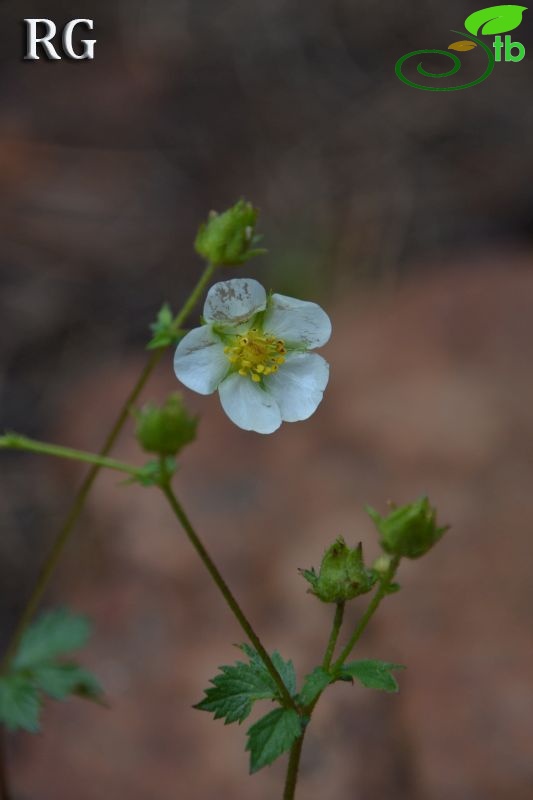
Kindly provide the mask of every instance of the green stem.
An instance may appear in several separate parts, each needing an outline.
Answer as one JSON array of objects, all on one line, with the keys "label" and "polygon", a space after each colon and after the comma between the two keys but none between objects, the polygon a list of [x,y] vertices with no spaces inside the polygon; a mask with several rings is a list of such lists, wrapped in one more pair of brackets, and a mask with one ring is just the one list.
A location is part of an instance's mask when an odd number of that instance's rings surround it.
[{"label": "green stem", "polygon": [[[321,668],[333,674],[339,669],[350,654],[382,601],[387,594],[389,587],[398,568],[400,557],[396,556],[391,559],[389,567],[381,579],[377,590],[365,613],[356,627],[352,635],[335,663],[331,666],[331,662],[342,624],[344,612],[344,602],[337,605],[332,629]],[[290,753],[283,796],[283,800],[294,800],[300,761],[307,725],[300,737],[293,744]],[[309,722],[315,707],[321,696],[321,691],[303,711]]]},{"label": "green stem", "polygon": [[378,588],[364,615],[359,622],[336,662],[333,665],[332,669],[334,672],[342,666],[351,653],[355,645],[358,641],[366,628],[372,617],[387,594],[390,585],[398,568],[400,560],[400,556],[394,556],[391,560],[389,567],[382,578]]},{"label": "green stem", "polygon": [[172,509],[182,526],[187,536],[234,615],[261,658],[266,668],[277,685],[283,705],[300,713],[296,703],[290,695],[279,673],[248,619],[204,546],[172,489],[168,481],[160,486]]},{"label": "green stem", "polygon": [[137,475],[139,471],[138,468],[119,461],[88,452],[34,440],[15,434],[9,434],[4,436],[0,437],[0,449],[20,450],[28,452],[56,457],[96,465],[101,468],[103,467],[132,475]]},{"label": "green stem", "polygon": [[300,761],[305,735],[305,730],[294,743],[291,748],[290,752],[285,784],[283,796],[283,800],[294,800],[298,778]]},{"label": "green stem", "polygon": [[336,604],[336,609],[332,628],[325,655],[324,656],[322,667],[325,671],[329,671],[332,659],[342,624],[344,615],[345,605],[344,601]]},{"label": "green stem", "polygon": [[[65,520],[56,537],[39,573],[33,590],[19,619],[1,664],[5,666],[16,652],[22,635],[31,622],[38,608],[85,505],[87,498],[102,467],[100,464],[94,464],[88,472],[77,493]],[[110,452],[130,415],[130,409],[136,402],[149,379],[161,360],[167,348],[160,348],[151,354],[137,381],[124,402],[99,454],[103,458]],[[179,329],[200,299],[216,268],[213,264],[208,264],[191,294],[173,322],[175,329]]]},{"label": "green stem", "polygon": [[[301,756],[307,725],[301,735],[294,743],[291,748],[289,758],[284,789],[283,800],[294,800],[298,777]],[[322,667],[325,671],[329,670],[331,662],[343,621],[345,606],[345,602],[339,602],[336,607],[332,628],[322,663]],[[320,697],[321,693],[303,710],[304,714],[309,720]]]}]

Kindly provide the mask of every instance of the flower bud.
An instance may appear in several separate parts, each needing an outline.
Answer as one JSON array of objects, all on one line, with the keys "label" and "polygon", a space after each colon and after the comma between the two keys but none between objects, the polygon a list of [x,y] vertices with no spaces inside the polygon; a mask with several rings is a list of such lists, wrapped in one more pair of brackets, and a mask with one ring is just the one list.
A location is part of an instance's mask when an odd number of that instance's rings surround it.
[{"label": "flower bud", "polygon": [[381,577],[385,576],[389,570],[391,566],[392,561],[392,557],[384,554],[383,554],[376,558],[371,568]]},{"label": "flower bud", "polygon": [[223,213],[211,212],[208,221],[200,226],[195,243],[195,249],[203,258],[215,265],[234,265],[241,264],[255,256],[267,251],[253,248],[259,239],[254,234],[258,213],[248,201],[240,200],[232,207]]},{"label": "flower bud", "polygon": [[322,560],[318,576],[314,569],[308,570],[301,570],[301,574],[311,585],[311,592],[324,602],[331,602],[338,603],[347,601],[370,591],[376,580],[376,576],[372,571],[365,568],[363,559],[362,544],[353,549],[346,545],[343,538],[339,537],[326,551]]},{"label": "flower bud", "polygon": [[381,517],[372,507],[367,507],[367,511],[373,520],[381,536],[381,545],[386,552],[392,555],[408,557],[414,559],[423,555],[438,541],[449,526],[438,527],[436,523],[436,510],[431,507],[427,497],[423,497],[417,501],[399,508],[394,508],[387,517]]},{"label": "flower bud", "polygon": [[170,396],[162,407],[158,407],[152,404],[145,406],[137,415],[136,437],[145,451],[165,456],[174,456],[186,445],[196,439],[197,418],[190,416],[180,395],[176,394]]}]

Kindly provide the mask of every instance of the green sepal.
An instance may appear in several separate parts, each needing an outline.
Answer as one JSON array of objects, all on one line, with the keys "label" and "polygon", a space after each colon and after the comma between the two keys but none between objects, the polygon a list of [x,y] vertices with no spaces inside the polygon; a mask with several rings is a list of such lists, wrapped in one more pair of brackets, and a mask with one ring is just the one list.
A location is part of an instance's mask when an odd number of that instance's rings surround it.
[{"label": "green sepal", "polygon": [[384,550],[391,555],[406,557],[413,559],[420,557],[430,550],[447,530],[449,526],[438,527],[436,521],[436,510],[432,508],[427,497],[423,497],[413,503],[392,510],[386,517],[381,517],[379,513],[371,507],[366,508],[367,512],[374,522],[380,534],[380,543]]},{"label": "green sepal", "polygon": [[329,603],[338,603],[345,602],[370,591],[376,582],[377,576],[375,572],[365,567],[361,542],[356,548],[349,548],[340,536],[326,551],[323,557],[318,575],[313,568],[309,570],[299,570],[302,575],[311,585],[311,592],[324,602]]},{"label": "green sepal", "polygon": [[242,199],[223,213],[211,212],[206,223],[200,226],[195,242],[195,249],[205,260],[217,266],[222,265],[230,266],[242,264],[256,256],[264,254],[265,250],[254,247],[259,238],[255,235],[255,226],[257,222],[258,212],[251,204]]}]

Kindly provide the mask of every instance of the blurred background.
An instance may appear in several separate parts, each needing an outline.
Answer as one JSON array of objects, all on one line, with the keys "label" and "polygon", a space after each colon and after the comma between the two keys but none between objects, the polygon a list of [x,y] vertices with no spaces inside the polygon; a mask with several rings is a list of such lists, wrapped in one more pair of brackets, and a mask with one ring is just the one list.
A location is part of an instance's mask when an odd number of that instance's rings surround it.
[{"label": "blurred background", "polygon": [[[296,569],[318,564],[324,548],[338,535],[364,544],[369,559],[379,552],[365,503],[383,510],[389,497],[402,504],[426,492],[452,530],[425,559],[401,565],[402,591],[385,604],[361,643],[360,654],[406,664],[399,695],[386,696],[343,684],[334,686],[319,707],[305,743],[299,798],[303,800],[527,800],[533,788],[533,669],[531,550],[533,295],[532,221],[533,45],[530,12],[513,36],[527,46],[523,62],[497,65],[491,78],[470,90],[435,94],[406,87],[394,75],[394,62],[411,49],[447,47],[477,3],[375,0],[256,1],[122,0],[99,2],[4,0],[0,7],[0,303],[0,427],[97,450],[144,361],[147,329],[164,299],[179,308],[202,268],[191,247],[197,227],[211,208],[222,210],[243,195],[259,206],[268,255],[242,270],[274,290],[319,301],[333,318],[334,336],[324,352],[333,367],[325,401],[312,419],[265,438],[237,430],[224,415],[216,397],[186,396],[202,418],[198,442],[186,453],[175,485],[194,522],[270,649],[294,658],[300,679],[316,664],[328,636],[330,611],[309,595]],[[66,605],[93,618],[96,632],[83,658],[107,688],[110,711],[77,701],[46,707],[43,734],[11,736],[8,745],[14,796],[20,800],[270,799],[281,795],[284,761],[248,777],[244,727],[226,727],[192,708],[219,664],[233,661],[242,635],[156,492],[120,488],[115,475],[101,475],[46,601]],[[0,466],[0,639],[4,646],[84,472],[68,464],[4,453]],[[44,16],[60,25],[78,16],[95,19],[95,62],[22,62],[22,18]],[[169,353],[143,397],[157,401],[176,388]],[[129,426],[115,453],[142,463]],[[484,71],[480,50],[463,55],[470,76]],[[365,600],[348,614],[354,622]]]}]

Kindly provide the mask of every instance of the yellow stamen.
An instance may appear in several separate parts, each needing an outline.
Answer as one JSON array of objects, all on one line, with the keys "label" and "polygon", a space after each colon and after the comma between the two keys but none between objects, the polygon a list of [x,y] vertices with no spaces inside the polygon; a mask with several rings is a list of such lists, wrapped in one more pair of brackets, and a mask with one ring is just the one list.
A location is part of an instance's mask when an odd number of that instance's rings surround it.
[{"label": "yellow stamen", "polygon": [[286,351],[284,341],[263,333],[254,327],[244,335],[234,335],[232,344],[224,347],[224,353],[239,375],[243,377],[250,377],[254,383],[260,383],[263,378],[277,371],[285,361],[284,355]]}]

